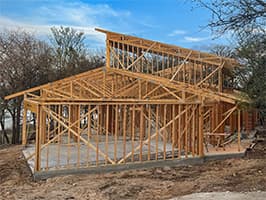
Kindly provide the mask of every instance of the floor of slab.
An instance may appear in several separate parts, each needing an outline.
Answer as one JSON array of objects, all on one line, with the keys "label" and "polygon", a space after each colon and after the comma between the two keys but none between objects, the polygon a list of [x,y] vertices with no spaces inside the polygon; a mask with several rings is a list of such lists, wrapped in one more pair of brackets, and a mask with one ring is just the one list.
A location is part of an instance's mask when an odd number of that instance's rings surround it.
[{"label": "floor of slab", "polygon": [[[60,168],[69,167],[84,167],[94,165],[98,162],[98,164],[105,164],[105,156],[90,148],[86,144],[82,143],[80,145],[76,144],[65,145],[55,144],[50,144],[41,150],[41,168],[46,169]],[[135,161],[139,160],[140,149],[135,150],[141,143],[135,140],[133,145],[131,141],[125,141],[125,147],[123,141],[118,140],[116,143],[116,156],[115,153],[115,148],[114,141],[108,142],[108,150],[106,155],[110,158],[109,159],[118,161],[128,154],[134,149],[134,154],[128,157],[128,160],[131,160],[133,155]],[[35,153],[35,145],[28,145],[23,151],[23,153],[26,158]],[[150,153],[151,157],[154,157],[156,150],[156,142],[151,140],[150,147]],[[157,151],[159,156],[162,156],[164,149],[164,145],[162,141],[158,141],[158,149]],[[98,145],[99,152],[106,152],[106,142],[99,142]],[[167,156],[172,155],[172,146],[170,143],[166,143],[165,147]],[[34,172],[35,158],[34,156],[28,160],[28,164]],[[143,157],[147,157],[148,153],[148,145],[143,145],[142,149],[142,153]],[[91,144],[96,147],[96,143],[91,140]],[[174,150],[177,151],[177,149]],[[174,153],[177,154],[177,152]]]},{"label": "floor of slab", "polygon": [[[134,144],[128,140],[124,143],[119,137],[114,146],[115,141],[110,136],[108,143],[108,151],[106,151],[106,144],[103,139],[98,144],[98,153],[94,150],[83,143],[77,144],[57,144],[59,143],[50,144],[45,147],[41,149],[41,154],[40,158],[41,162],[41,169],[46,170],[63,169],[70,168],[75,169],[94,166],[98,165],[102,165],[106,163],[106,159],[105,155],[101,155],[99,152],[107,153],[108,158],[114,161],[120,161],[124,156],[129,154],[134,148],[134,154],[130,155],[126,161],[128,163],[132,161],[132,158],[135,161],[139,161],[140,149],[135,149],[140,145],[139,141],[134,141]],[[240,152],[237,144],[233,143],[225,147],[226,148],[218,147],[208,146],[208,151],[205,150],[204,155],[207,157],[212,157],[221,156],[228,155],[225,157],[236,154],[244,154],[246,147],[241,145]],[[155,161],[156,148],[158,145],[158,160],[162,160],[163,156],[164,148],[165,148],[167,158],[172,158],[172,143],[166,143],[164,147],[164,142],[159,140],[157,145],[155,141],[150,141],[150,159]],[[35,153],[35,145],[28,145],[23,151],[25,158],[27,158]],[[143,161],[147,160],[148,150],[148,145],[143,144],[142,149],[142,157]],[[35,156],[32,156],[28,161],[28,165],[34,174],[35,162]],[[178,149],[174,148],[174,156],[178,156]],[[91,144],[96,147],[97,146],[95,141],[91,141]],[[182,156],[181,159],[186,158],[183,154],[185,152],[181,152]],[[188,159],[192,157],[191,155],[188,155]],[[115,153],[115,147],[116,145],[116,156]]]}]

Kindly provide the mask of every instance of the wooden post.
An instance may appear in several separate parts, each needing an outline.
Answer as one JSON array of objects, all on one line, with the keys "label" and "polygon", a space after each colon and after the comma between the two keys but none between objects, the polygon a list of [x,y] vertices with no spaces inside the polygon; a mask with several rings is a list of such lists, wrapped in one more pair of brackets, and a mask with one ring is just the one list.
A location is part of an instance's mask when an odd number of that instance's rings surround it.
[{"label": "wooden post", "polygon": [[106,67],[109,68],[110,68],[110,44],[109,37],[107,34],[106,43]]},{"label": "wooden post", "polygon": [[184,119],[185,127],[185,144],[184,142],[185,148],[185,156],[187,159],[188,155],[188,122],[187,124],[188,120],[188,105],[186,105],[185,108],[186,109],[185,116],[185,121]]},{"label": "wooden post", "polygon": [[80,124],[81,124],[80,121],[80,105],[78,105],[77,110],[77,115],[78,113],[77,118],[78,121],[77,126],[77,134],[78,132],[77,145],[78,145],[77,148],[78,148],[77,151],[78,149],[77,154],[78,154],[77,157],[77,167],[81,166],[80,165],[80,135],[81,137]]},{"label": "wooden post", "polygon": [[199,123],[199,131],[198,129],[199,137],[199,155],[201,158],[204,154],[203,149],[203,104],[200,104],[199,107],[199,119],[198,117]]},{"label": "wooden post", "polygon": [[[59,136],[57,142],[58,140],[57,147],[57,167],[61,166],[60,165],[60,162],[61,148],[60,149],[61,145],[60,147],[61,143],[61,136]],[[57,106],[58,110],[57,108],[57,115],[60,120],[60,117],[63,117],[61,116],[62,114],[61,108],[62,106],[61,104]],[[61,131],[61,125],[58,121],[58,124],[57,135],[59,135]]]},{"label": "wooden post", "polygon": [[134,145],[135,133],[135,105],[133,105],[132,108],[132,115],[131,130],[132,130],[131,135],[132,139],[131,137],[132,145],[132,156],[131,158],[133,163],[134,161],[134,147],[135,149]]},{"label": "wooden post", "polygon": [[[48,122],[47,127],[48,125],[47,132],[47,139],[49,142],[50,138],[50,113],[48,113],[47,118],[48,118]],[[50,169],[49,168],[49,146],[48,144],[46,151],[46,170]],[[51,109],[49,105],[48,107],[49,111]]]},{"label": "wooden post", "polygon": [[103,79],[103,98],[107,97],[106,96],[106,84],[107,86],[106,81],[106,75],[107,71],[104,67],[103,71],[104,69],[103,76],[104,76]]},{"label": "wooden post", "polygon": [[218,92],[222,92],[222,88],[223,84],[222,79],[222,68],[220,68],[218,72]]},{"label": "wooden post", "polygon": [[122,63],[124,67],[125,65],[125,44],[122,43],[121,46],[122,44]]},{"label": "wooden post", "polygon": [[[70,112],[69,110],[70,114],[70,119],[69,117],[70,121],[69,123],[72,124],[76,121],[76,108],[75,110],[76,105],[70,105]],[[73,136],[75,135],[71,133],[71,139],[72,137],[75,142],[77,141],[77,137],[75,136]],[[72,128],[76,133],[77,127],[76,129],[76,125]]]},{"label": "wooden post", "polygon": [[[69,167],[70,162],[71,150],[70,152],[71,139],[71,135],[70,128],[68,128],[67,132],[68,136],[68,140],[67,151],[67,166]],[[71,109],[72,111],[71,106],[69,103],[68,108],[68,123],[69,121],[68,125],[70,126],[72,125],[71,122],[71,114],[72,116]],[[49,117],[50,119],[50,115],[49,113]]]},{"label": "wooden post", "polygon": [[240,144],[241,146],[241,112],[239,108],[238,111],[238,151],[240,151],[240,146],[241,148]]},{"label": "wooden post", "polygon": [[175,104],[173,104],[172,107],[172,121],[173,119],[172,128],[172,159],[174,159],[174,154],[175,152],[174,153],[175,149],[175,133],[176,135],[175,127],[176,129],[175,124],[176,120],[175,119]]},{"label": "wooden post", "polygon": [[198,143],[199,139],[199,136],[198,138],[199,134],[198,132],[199,130],[199,119],[198,121],[199,115],[199,105],[195,105],[197,106],[195,116],[195,131],[194,129],[195,133],[195,141],[194,146],[195,144],[195,148],[194,150],[196,155],[199,155],[199,150],[198,145],[199,147],[199,141]]},{"label": "wooden post", "polygon": [[148,160],[150,160],[151,150],[151,140],[150,142],[151,138],[151,105],[148,105]]},{"label": "wooden post", "polygon": [[[166,158],[166,149],[167,135],[167,130],[164,130],[163,133],[163,157],[165,161]],[[164,128],[166,126],[167,116],[167,106],[165,103],[164,107],[163,118],[163,124]]]},{"label": "wooden post", "polygon": [[[90,143],[91,135],[91,106],[89,103],[88,107],[87,120],[87,139],[88,143]],[[90,148],[88,144],[87,146],[87,166],[89,165],[90,159]]]},{"label": "wooden post", "polygon": [[155,159],[158,160],[158,146],[159,132],[159,106],[157,103],[156,108],[156,131],[155,129],[156,133],[156,152]]},{"label": "wooden post", "polygon": [[[126,130],[127,124],[126,125],[127,119],[127,105],[124,105],[123,112],[123,158],[125,158],[126,154],[126,138],[127,128]],[[125,159],[124,162],[125,164]]]},{"label": "wooden post", "polygon": [[36,116],[37,114],[36,119],[36,133],[35,150],[35,171],[40,171],[41,165],[41,149],[40,132],[40,113],[41,107],[38,103],[37,109]]},{"label": "wooden post", "polygon": [[[22,135],[22,145],[26,145],[27,141],[27,109],[25,105],[24,104],[23,116],[23,120]],[[25,100],[25,97],[24,98]]]},{"label": "wooden post", "polygon": [[41,119],[40,125],[41,123],[40,130],[41,142],[43,145],[46,141],[46,112],[44,112],[41,108],[40,115],[40,121]]},{"label": "wooden post", "polygon": [[108,136],[109,132],[109,114],[110,108],[109,110],[109,105],[106,105],[106,119],[105,119],[106,121],[105,126],[106,124],[105,131],[105,135],[106,133],[105,138],[106,136],[105,141],[105,155],[106,153],[105,160],[105,164],[109,163],[108,162],[107,158],[108,156],[108,143],[109,137],[108,139],[109,135]]},{"label": "wooden post", "polygon": [[141,84],[141,80],[139,78],[138,83],[138,90],[139,88],[138,92],[139,94],[138,95],[140,100],[142,97],[142,90],[141,92],[142,89]]},{"label": "wooden post", "polygon": [[[191,145],[192,150],[191,148],[193,158],[195,155],[195,134],[196,136],[195,132],[196,128],[195,117],[196,108],[195,110],[193,110],[192,116],[193,114],[192,121],[192,125],[191,136],[192,142],[191,140],[192,146]],[[198,105],[193,105],[196,106]]]},{"label": "wooden post", "polygon": [[181,156],[181,147],[182,149],[181,144],[181,117],[183,117],[179,114],[181,114],[181,106],[183,106],[179,104],[178,107],[178,114],[180,115],[178,119],[178,157],[180,160]]},{"label": "wooden post", "polygon": [[118,132],[118,124],[119,126],[118,119],[118,105],[115,105],[115,135],[114,140],[115,138],[114,143],[114,160],[116,163],[117,159],[117,146]]},{"label": "wooden post", "polygon": [[[215,105],[215,124],[218,125],[220,123],[221,113],[219,113],[219,105],[217,102]],[[219,133],[219,129],[215,130]]]},{"label": "wooden post", "polygon": [[142,161],[142,153],[143,139],[144,128],[143,123],[144,125],[143,109],[143,105],[141,105],[140,108],[141,109],[140,112],[140,147],[139,160]]},{"label": "wooden post", "polygon": [[97,128],[96,133],[96,141],[95,139],[96,145],[96,166],[98,166],[99,162],[99,138],[100,126],[101,128],[100,123],[100,114],[101,116],[100,109],[100,105],[97,105],[97,119],[96,128],[97,126],[96,130]]}]

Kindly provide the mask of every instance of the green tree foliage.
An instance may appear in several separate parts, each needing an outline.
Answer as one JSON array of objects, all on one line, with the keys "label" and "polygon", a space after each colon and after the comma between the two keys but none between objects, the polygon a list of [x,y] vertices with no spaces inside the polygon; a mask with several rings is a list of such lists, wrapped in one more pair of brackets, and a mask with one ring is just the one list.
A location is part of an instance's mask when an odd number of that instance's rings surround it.
[{"label": "green tree foliage", "polygon": [[252,106],[260,111],[261,120],[262,124],[266,115],[266,66],[265,61],[266,51],[266,47],[265,43],[266,39],[266,2],[262,0],[192,0],[202,7],[208,9],[213,14],[207,26],[211,28],[214,34],[219,35],[227,33],[232,34],[235,38],[238,44],[236,47],[236,57],[242,65],[235,73],[237,81],[237,86],[248,94],[252,101]]},{"label": "green tree foliage", "polygon": [[266,39],[265,35],[258,34],[252,38],[252,39],[240,44],[240,46],[238,49],[238,54],[239,58],[245,66],[244,70],[240,70],[240,74],[239,78],[243,85],[243,90],[249,95],[252,100],[252,106],[258,109],[261,117],[262,124],[266,115]]}]

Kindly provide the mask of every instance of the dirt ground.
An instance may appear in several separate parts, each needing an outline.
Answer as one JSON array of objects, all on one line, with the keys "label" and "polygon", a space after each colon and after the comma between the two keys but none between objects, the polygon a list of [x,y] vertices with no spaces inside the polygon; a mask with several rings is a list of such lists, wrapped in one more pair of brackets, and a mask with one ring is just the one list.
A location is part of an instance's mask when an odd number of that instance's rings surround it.
[{"label": "dirt ground", "polygon": [[66,199],[131,199],[167,199],[198,192],[221,192],[225,191],[238,192],[266,191],[266,141],[257,144],[252,151],[248,152],[246,157],[242,159],[232,159],[220,161],[212,161],[199,165],[173,168],[167,167],[142,170],[135,170],[104,174],[90,175],[72,175],[61,177],[50,178],[44,181],[34,182],[24,159],[21,153],[21,146],[13,146],[0,149],[0,199]]},{"label": "dirt ground", "polygon": [[255,192],[247,192],[243,193],[239,192],[230,192],[226,191],[228,192],[213,192],[207,193],[209,192],[203,193],[195,193],[187,195],[181,197],[177,197],[170,200],[254,200],[265,200],[265,198],[266,192],[257,191]]}]

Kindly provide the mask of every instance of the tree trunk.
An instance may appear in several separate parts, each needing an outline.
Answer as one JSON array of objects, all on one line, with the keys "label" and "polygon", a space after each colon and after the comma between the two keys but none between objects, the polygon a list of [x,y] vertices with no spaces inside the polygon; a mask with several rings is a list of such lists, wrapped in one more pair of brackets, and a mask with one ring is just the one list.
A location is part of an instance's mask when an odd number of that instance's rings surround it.
[{"label": "tree trunk", "polygon": [[[10,142],[9,139],[7,135],[7,133],[5,129],[5,120],[4,122],[5,118],[3,117],[2,116],[0,122],[2,133],[5,139],[7,144],[11,143]],[[4,112],[3,110],[2,112]],[[4,144],[4,141],[3,142]]]}]

